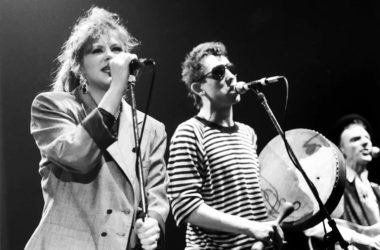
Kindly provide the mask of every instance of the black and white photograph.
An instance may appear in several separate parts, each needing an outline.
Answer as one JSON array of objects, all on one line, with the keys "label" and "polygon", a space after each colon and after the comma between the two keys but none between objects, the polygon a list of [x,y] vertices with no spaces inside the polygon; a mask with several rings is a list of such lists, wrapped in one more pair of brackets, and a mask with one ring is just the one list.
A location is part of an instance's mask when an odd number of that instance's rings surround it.
[{"label": "black and white photograph", "polygon": [[246,1],[210,0],[0,0],[0,250],[313,250],[380,250],[380,2],[373,0],[302,1],[266,0]]}]

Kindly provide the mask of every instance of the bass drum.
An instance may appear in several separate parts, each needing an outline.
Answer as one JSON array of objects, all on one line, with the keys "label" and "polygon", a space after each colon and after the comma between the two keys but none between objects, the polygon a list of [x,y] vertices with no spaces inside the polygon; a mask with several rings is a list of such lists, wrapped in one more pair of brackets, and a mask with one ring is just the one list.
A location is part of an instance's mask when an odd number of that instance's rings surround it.
[{"label": "bass drum", "polygon": [[[282,227],[289,230],[296,231],[304,230],[317,224],[324,219],[324,215],[320,210],[319,206],[310,189],[299,170],[294,165],[291,161],[288,155],[282,138],[278,135],[269,142],[260,153],[259,157],[261,169],[261,182],[265,203],[268,211],[269,219],[276,220],[284,202],[289,202],[293,204],[295,209],[282,223]],[[302,168],[316,188],[322,201],[330,214],[338,204],[343,194],[346,175],[343,155],[335,145],[318,132],[307,129],[294,129],[285,132],[287,141],[293,150]]]}]

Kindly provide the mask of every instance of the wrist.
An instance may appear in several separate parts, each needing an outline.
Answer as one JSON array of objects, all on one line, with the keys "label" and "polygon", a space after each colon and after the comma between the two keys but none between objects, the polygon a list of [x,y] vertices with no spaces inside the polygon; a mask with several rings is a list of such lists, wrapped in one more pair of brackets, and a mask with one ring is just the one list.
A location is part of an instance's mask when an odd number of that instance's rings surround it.
[{"label": "wrist", "polygon": [[113,95],[114,96],[118,96],[122,97],[124,93],[124,92],[126,89],[126,84],[121,84],[115,85],[117,84],[111,84],[107,92]]},{"label": "wrist", "polygon": [[239,223],[241,225],[240,232],[240,233],[251,237],[252,235],[252,228],[257,228],[258,226],[258,222],[249,220],[247,219],[241,218],[243,222]]}]

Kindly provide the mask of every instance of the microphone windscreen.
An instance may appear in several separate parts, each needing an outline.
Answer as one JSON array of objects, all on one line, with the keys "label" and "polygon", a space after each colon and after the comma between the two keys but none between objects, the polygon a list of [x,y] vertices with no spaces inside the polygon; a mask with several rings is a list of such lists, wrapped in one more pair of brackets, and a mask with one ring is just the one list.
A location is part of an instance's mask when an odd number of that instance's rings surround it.
[{"label": "microphone windscreen", "polygon": [[378,158],[376,157],[380,156],[380,148],[375,146],[373,146],[371,152],[371,154],[373,158]]},{"label": "microphone windscreen", "polygon": [[235,91],[236,92],[239,94],[244,94],[244,93],[248,91],[246,90],[248,89],[244,88],[246,84],[246,83],[241,81],[239,82],[234,83],[231,85]]}]

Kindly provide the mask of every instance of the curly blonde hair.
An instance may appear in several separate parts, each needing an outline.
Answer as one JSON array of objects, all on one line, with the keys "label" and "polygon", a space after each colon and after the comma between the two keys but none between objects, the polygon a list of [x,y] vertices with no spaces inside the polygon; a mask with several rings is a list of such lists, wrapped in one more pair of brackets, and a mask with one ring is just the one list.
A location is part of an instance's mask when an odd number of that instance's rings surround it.
[{"label": "curly blonde hair", "polygon": [[77,21],[72,30],[69,38],[63,45],[60,53],[57,59],[59,64],[52,86],[52,91],[60,91],[69,92],[76,88],[79,84],[80,67],[84,54],[88,48],[95,41],[102,35],[110,35],[110,32],[115,32],[119,39],[125,52],[128,52],[139,44],[138,40],[132,36],[122,24],[119,15],[110,12],[102,8],[93,6],[81,17]]}]

